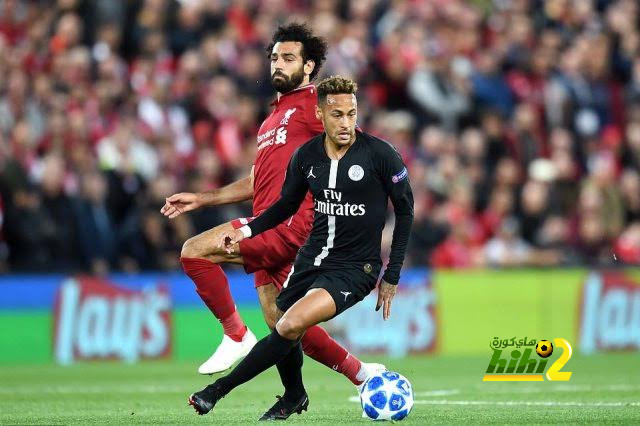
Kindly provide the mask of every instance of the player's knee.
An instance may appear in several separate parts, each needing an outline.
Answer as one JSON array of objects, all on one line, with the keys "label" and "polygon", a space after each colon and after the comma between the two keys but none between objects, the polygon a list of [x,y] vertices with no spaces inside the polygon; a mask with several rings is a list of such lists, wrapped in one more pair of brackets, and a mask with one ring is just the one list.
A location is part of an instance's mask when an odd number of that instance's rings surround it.
[{"label": "player's knee", "polygon": [[197,247],[196,241],[196,237],[192,237],[187,240],[183,243],[180,256],[188,258],[197,258],[201,257],[201,253],[199,251]]},{"label": "player's knee", "polygon": [[205,246],[201,240],[200,242],[200,236],[194,236],[185,241],[182,247],[180,256],[188,258],[197,258],[210,260],[214,263],[220,263],[216,257],[210,251],[203,248]]},{"label": "player's knee", "polygon": [[202,235],[197,235],[186,240],[183,245],[181,251],[181,257],[206,259],[214,263],[222,263],[233,258],[236,254],[218,253],[216,249],[212,247],[212,243],[208,242],[206,237]]},{"label": "player's knee", "polygon": [[304,330],[304,326],[302,322],[294,318],[290,318],[285,316],[278,320],[276,324],[276,329],[281,336],[291,340],[294,340],[298,338],[303,334]]}]

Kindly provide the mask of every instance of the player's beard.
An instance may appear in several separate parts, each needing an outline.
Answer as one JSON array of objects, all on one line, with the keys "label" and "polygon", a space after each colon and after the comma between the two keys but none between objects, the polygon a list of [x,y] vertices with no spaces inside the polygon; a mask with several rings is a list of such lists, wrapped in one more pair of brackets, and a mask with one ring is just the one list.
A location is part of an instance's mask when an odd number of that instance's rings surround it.
[{"label": "player's beard", "polygon": [[[284,73],[277,71],[271,76],[272,85],[276,91],[283,94],[291,91],[295,89],[300,86],[304,79],[305,74],[302,65],[297,72],[295,72],[290,76],[286,76]],[[275,80],[274,78],[275,74],[282,78]]]}]

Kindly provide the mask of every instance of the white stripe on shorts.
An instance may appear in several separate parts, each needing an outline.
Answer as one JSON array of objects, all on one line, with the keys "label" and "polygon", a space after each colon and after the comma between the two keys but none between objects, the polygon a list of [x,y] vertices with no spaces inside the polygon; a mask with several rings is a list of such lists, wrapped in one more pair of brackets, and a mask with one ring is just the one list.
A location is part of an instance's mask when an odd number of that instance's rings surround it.
[{"label": "white stripe on shorts", "polygon": [[294,272],[294,266],[292,263],[291,269],[284,283],[283,284],[283,288],[286,288],[288,285],[290,278]]}]

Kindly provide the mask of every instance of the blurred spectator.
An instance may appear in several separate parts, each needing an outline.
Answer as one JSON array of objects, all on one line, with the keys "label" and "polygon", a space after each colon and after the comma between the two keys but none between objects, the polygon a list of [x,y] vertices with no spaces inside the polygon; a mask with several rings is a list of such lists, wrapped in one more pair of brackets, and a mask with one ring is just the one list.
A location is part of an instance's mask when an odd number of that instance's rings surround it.
[{"label": "blurred spectator", "polygon": [[520,205],[521,209],[520,215],[522,219],[522,237],[530,244],[534,244],[537,239],[537,235],[549,212],[547,208],[549,200],[549,191],[546,184],[536,181],[530,180],[523,186]]},{"label": "blurred spectator", "polygon": [[519,236],[519,226],[516,219],[511,216],[502,221],[500,228],[494,237],[488,241],[485,247],[485,255],[488,265],[505,267],[506,266],[519,266],[529,264],[531,260],[532,253],[532,249],[530,245]]},{"label": "blurred spectator", "polygon": [[193,228],[187,216],[182,216],[167,222],[162,216],[158,214],[157,205],[161,205],[164,201],[165,196],[176,192],[175,180],[169,176],[160,176],[153,180],[144,196],[138,198],[138,206],[131,218],[135,219],[134,223],[129,222],[125,227],[125,232],[123,238],[124,242],[120,250],[127,258],[125,263],[130,270],[151,269],[171,270],[180,268],[179,258],[176,254],[180,251],[183,242],[193,234]]},{"label": "blurred spectator", "polygon": [[615,164],[611,155],[604,153],[599,153],[591,159],[590,170],[591,174],[584,182],[585,187],[592,187],[594,191],[597,191],[601,200],[601,205],[598,214],[598,218],[600,221],[606,236],[612,238],[619,234],[622,230],[624,219],[624,207],[615,173]]},{"label": "blurred spectator", "polygon": [[103,275],[108,272],[115,260],[116,251],[118,240],[118,234],[112,218],[107,206],[107,180],[100,172],[91,172],[81,177],[81,195],[77,203],[75,220],[77,221],[81,251],[85,264],[94,274]]},{"label": "blurred spectator", "polygon": [[48,225],[52,227],[47,230],[47,245],[50,253],[55,260],[55,269],[71,270],[79,266],[80,252],[77,237],[77,223],[74,219],[74,213],[73,200],[65,193],[65,186],[67,178],[64,159],[60,156],[52,153],[46,156],[42,162],[42,169],[40,177],[40,186],[42,191],[41,202],[41,207],[48,217]]},{"label": "blurred spectator", "polygon": [[[425,116],[425,121],[429,119],[451,132],[457,130],[461,117],[469,112],[471,104],[469,96],[470,86],[466,76],[470,70],[470,65],[461,65],[462,70],[449,68],[455,66],[443,51],[431,52],[429,63],[417,68],[410,77],[408,83],[409,96],[423,109]],[[433,49],[442,49],[440,46]]]},{"label": "blurred spectator", "polygon": [[24,119],[32,133],[32,137],[37,140],[42,134],[45,126],[43,112],[40,106],[33,99],[28,96],[28,80],[26,74],[16,69],[10,74],[6,83],[6,92],[0,101],[0,130],[5,136],[10,134],[11,130],[17,125],[17,120]]},{"label": "blurred spectator", "polygon": [[482,225],[485,238],[495,235],[505,218],[513,213],[514,205],[515,201],[514,200],[513,192],[503,187],[498,187],[492,191],[486,208],[482,213],[480,218]]},{"label": "blurred spectator", "polygon": [[621,175],[620,182],[620,188],[624,210],[624,223],[640,222],[640,173],[632,169],[628,169]]},{"label": "blurred spectator", "polygon": [[55,240],[56,234],[55,225],[42,206],[41,196],[34,186],[16,188],[10,207],[7,212],[6,220],[11,226],[6,228],[6,235],[9,248],[9,263],[12,269],[19,271],[30,271],[49,272],[56,264],[55,254],[49,241]]},{"label": "blurred spectator", "polygon": [[139,174],[146,180],[155,177],[158,171],[158,153],[153,148],[136,134],[134,121],[130,118],[125,117],[116,127],[112,133],[98,141],[97,147],[98,157],[101,167],[107,170],[114,170],[124,174],[131,173]]},{"label": "blurred spectator", "polygon": [[408,252],[407,265],[412,266],[417,266],[427,264],[432,252],[441,242],[445,240],[449,232],[449,226],[445,218],[439,218],[429,214],[428,201],[424,195],[418,194],[414,201],[414,223],[412,229]]},{"label": "blurred spectator", "polygon": [[513,95],[504,75],[500,69],[500,60],[498,52],[491,50],[483,50],[478,53],[475,70],[471,78],[473,92],[479,107],[484,108],[496,109],[505,117],[511,116],[514,105]]}]

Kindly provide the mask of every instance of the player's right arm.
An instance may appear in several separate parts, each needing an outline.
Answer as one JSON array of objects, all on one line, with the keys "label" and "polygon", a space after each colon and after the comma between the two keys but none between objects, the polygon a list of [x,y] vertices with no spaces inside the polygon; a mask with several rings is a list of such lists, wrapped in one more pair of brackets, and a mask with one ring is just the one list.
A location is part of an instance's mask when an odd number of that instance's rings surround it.
[{"label": "player's right arm", "polygon": [[244,178],[223,187],[211,191],[200,193],[176,193],[165,199],[165,204],[161,209],[161,213],[171,219],[176,217],[183,213],[191,211],[204,206],[214,206],[234,203],[249,200],[253,198],[253,190],[254,168],[252,167],[250,175]]},{"label": "player's right arm", "polygon": [[294,153],[288,165],[280,199],[248,224],[238,229],[228,233],[223,233],[218,243],[218,247],[229,250],[235,244],[246,238],[250,238],[276,226],[283,222],[297,212],[305,197],[309,189],[307,181],[302,170],[300,159],[300,147]]}]

